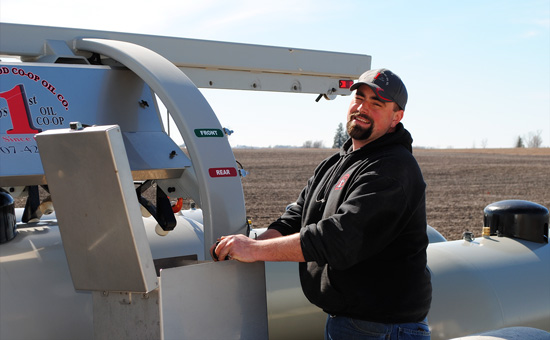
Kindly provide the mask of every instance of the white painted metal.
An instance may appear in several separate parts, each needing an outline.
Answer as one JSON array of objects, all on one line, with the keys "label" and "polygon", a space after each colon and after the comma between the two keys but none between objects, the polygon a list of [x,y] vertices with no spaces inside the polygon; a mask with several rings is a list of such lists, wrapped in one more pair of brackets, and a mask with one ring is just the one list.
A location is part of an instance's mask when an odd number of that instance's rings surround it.
[{"label": "white painted metal", "polygon": [[[117,125],[90,127],[79,130],[69,129],[50,130],[36,135],[49,188],[57,211],[63,243],[75,289],[93,291],[94,336],[98,339],[121,338],[136,338],[196,339],[200,338],[267,339],[267,316],[264,263],[245,264],[237,262],[213,262],[161,269],[158,282],[136,195],[121,131]],[[219,320],[214,325],[209,321],[209,317]],[[80,199],[85,192],[87,200]],[[204,303],[209,300],[217,303]]]},{"label": "white painted metal", "polygon": [[267,314],[264,263],[241,263],[237,261],[226,261],[224,262],[210,262],[199,264],[165,269],[160,272],[161,292],[161,326],[164,339],[244,339],[254,340],[267,339]]},{"label": "white painted metal", "polygon": [[33,223],[24,228],[19,227],[17,237],[8,243],[0,245],[0,339],[40,340],[45,339],[93,339],[92,305],[91,294],[87,292],[79,292],[74,289],[56,220],[46,220],[39,223]]},{"label": "white painted metal", "polygon": [[[206,244],[213,244],[217,238],[225,235],[246,232],[246,217],[242,184],[236,170],[236,163],[230,146],[226,138],[200,138],[199,135],[204,129],[222,131],[221,126],[210,106],[192,82],[169,61],[153,51],[131,43],[98,39],[79,39],[75,41],[75,48],[96,52],[111,57],[127,67],[143,79],[159,97],[171,114],[184,140],[192,162],[201,198],[193,197],[199,203],[204,213],[204,232]],[[216,177],[211,173],[217,171],[229,171],[229,176]],[[188,172],[184,172],[183,177],[188,181]],[[178,197],[183,196],[176,191],[172,194]]]},{"label": "white painted metal", "polygon": [[[185,72],[198,87],[232,89],[324,94],[350,95],[349,89],[339,89],[339,79],[355,79],[371,66],[371,57],[366,55],[339,53],[292,48],[254,45],[147,35],[67,28],[0,23],[0,54],[19,56],[32,60],[45,56],[46,50],[46,41],[55,46],[51,41],[63,41],[74,51],[74,39],[85,37],[124,41],[139,45],[158,53]],[[67,50],[62,51],[63,58],[67,58]],[[57,51],[63,50],[58,47]]]},{"label": "white painted metal", "polygon": [[[42,184],[46,184],[36,142],[33,137],[37,132],[53,129],[69,128],[70,122],[78,121],[86,125],[119,125],[123,133],[134,180],[180,177],[184,168],[191,166],[191,161],[165,133],[151,89],[134,73],[126,69],[116,69],[106,66],[24,63],[0,63],[0,93],[4,93],[20,86],[27,101],[26,112],[16,112],[4,99],[0,97],[0,107],[10,112],[2,114],[0,125],[0,186],[5,187]],[[37,130],[13,134],[13,119],[22,117]],[[174,150],[178,152],[177,156],[172,158],[168,156]]]},{"label": "white painted metal", "polygon": [[54,203],[73,283],[77,290],[148,292],[158,287],[152,256],[146,235],[120,128],[116,125],[91,127],[80,130],[65,129],[49,130],[36,136],[50,192]]},{"label": "white painted metal", "polygon": [[93,309],[94,340],[131,339],[161,339],[159,300],[159,288],[147,293],[113,292],[92,291]]},{"label": "white painted metal", "polygon": [[[550,332],[549,300],[550,260],[550,245],[506,238],[493,237],[489,242],[476,238],[473,242],[455,241],[432,243],[428,248],[428,262],[433,276],[434,294],[429,320],[433,330],[432,339],[447,339],[507,327],[533,327]],[[37,224],[20,225],[19,234],[14,240],[0,246],[0,315],[0,339],[20,339],[92,338],[92,296],[88,293],[76,292],[72,285],[56,221],[53,213]],[[322,339],[325,314],[309,303],[302,294],[298,276],[298,269],[295,263],[266,263],[267,307],[270,339]],[[168,236],[160,237],[154,231],[155,222],[153,218],[143,218],[154,259],[197,254],[200,262],[203,248],[201,223],[183,217],[197,214],[200,210],[188,210],[176,215],[178,225]],[[49,312],[49,306],[57,305],[55,314]],[[30,273],[35,278],[39,278],[40,284],[29,278]],[[26,327],[30,318],[35,327]],[[28,299],[29,291],[33,291],[33,299]],[[19,221],[22,209],[17,209]]]},{"label": "white painted metal", "polygon": [[546,243],[537,243],[504,237],[480,237],[471,242],[465,241],[458,241],[435,243],[430,244],[428,248],[428,264],[432,274],[433,294],[433,302],[428,318],[432,331],[432,339],[447,339],[505,327],[520,326],[532,327],[550,331],[550,245]]},{"label": "white painted metal", "polygon": [[[0,339],[42,340],[47,339],[94,339],[92,295],[89,291],[75,291],[71,278],[57,222],[56,213],[42,217],[40,223],[19,224],[17,238],[0,246]],[[151,217],[143,219],[153,258],[157,259],[197,254],[199,260],[204,260],[203,255],[202,224],[184,217],[176,214],[177,226],[166,238],[155,234],[154,228],[157,222]],[[23,209],[16,209],[17,219],[20,223]],[[196,211],[182,211],[182,215],[195,215]]]},{"label": "white painted metal", "polygon": [[[173,186],[178,193],[187,193],[207,207],[222,207],[222,215],[210,216],[212,211],[205,210],[206,233],[201,223],[178,215],[176,229],[163,238],[154,233],[155,221],[151,218],[142,219],[153,259],[197,254],[200,261],[208,258],[207,249],[217,231],[221,234],[233,232],[244,221],[241,194],[237,192],[236,206],[227,205],[220,196],[231,197],[234,193],[212,190],[214,179],[206,179],[206,193],[214,196],[205,200],[204,178],[204,171],[217,162],[199,159],[210,155],[213,147],[223,145],[220,152],[227,156],[224,143],[193,139],[197,129],[218,127],[217,120],[202,97],[196,99],[197,90],[190,80],[169,73],[180,74],[178,68],[188,70],[198,86],[321,93],[332,96],[328,91],[310,88],[309,83],[322,83],[322,88],[346,72],[334,72],[336,67],[347,64],[359,69],[354,78],[370,66],[370,56],[350,56],[321,52],[242,45],[123,34],[118,33],[6,24],[0,24],[0,54],[19,55],[25,60],[86,62],[80,57],[93,51],[122,63],[145,80],[155,92],[159,91],[176,111],[178,126],[193,143],[209,147],[197,147],[191,167],[184,169],[182,178],[159,180],[162,187]],[[461,241],[448,242],[432,233],[431,238],[442,242],[429,244],[428,263],[433,276],[434,297],[429,319],[433,332],[432,339],[444,339],[502,327],[525,326],[550,330],[550,245],[505,238],[478,239],[471,242]],[[0,246],[0,338],[13,339],[75,338],[88,339],[93,338],[92,295],[76,291],[72,285],[68,266],[54,214],[47,216],[51,220],[19,225],[19,235],[13,240]],[[307,302],[301,292],[295,263],[271,263],[266,265],[267,306],[271,339],[322,338],[324,314]],[[110,75],[117,73],[108,67],[84,65],[83,69]],[[173,323],[179,323],[179,313],[188,313],[187,306],[176,303],[165,311],[177,310]],[[178,276],[167,287],[169,301],[176,300]],[[201,329],[219,322],[220,315],[214,319],[199,320]],[[248,300],[242,291],[232,297],[236,301],[258,301],[258,297]],[[237,221],[225,230],[225,216],[238,216]],[[121,78],[115,76],[105,83],[116,88]],[[205,121],[192,110],[203,110],[209,117]],[[198,300],[212,303],[211,297],[202,295]],[[130,114],[124,122],[132,124],[136,117]],[[184,268],[166,271],[169,277]],[[47,65],[59,73],[63,66]],[[163,325],[162,330],[172,331],[172,325]],[[253,61],[248,57],[254,53],[260,61]],[[192,106],[190,115],[181,107]],[[178,101],[179,95],[188,95],[187,99]],[[232,266],[232,262],[210,264]],[[182,214],[198,215],[196,210]],[[186,276],[194,285],[199,282]],[[230,84],[229,79],[237,80],[235,85]],[[254,278],[253,284],[263,286]],[[200,304],[195,300],[193,308]],[[212,125],[200,126],[205,122]]]},{"label": "white painted metal", "polygon": [[450,339],[453,340],[520,340],[550,340],[550,333],[539,329],[527,327],[510,327],[481,333],[476,335],[469,336]]}]

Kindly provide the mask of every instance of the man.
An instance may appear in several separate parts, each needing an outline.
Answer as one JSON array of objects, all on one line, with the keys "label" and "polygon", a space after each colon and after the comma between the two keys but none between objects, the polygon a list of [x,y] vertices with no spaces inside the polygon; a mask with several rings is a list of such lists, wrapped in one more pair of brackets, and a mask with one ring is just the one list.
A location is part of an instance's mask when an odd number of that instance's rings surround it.
[{"label": "man", "polygon": [[430,339],[430,334],[426,319],[431,301],[431,277],[426,265],[426,251],[428,240],[426,232],[425,185],[420,169],[412,154],[412,138],[401,122],[407,101],[407,90],[399,77],[387,69],[366,71],[351,88],[354,93],[347,115],[347,129],[350,136],[339,152],[323,161],[317,168],[296,202],[256,240],[240,235],[223,237],[212,249],[219,259],[233,259],[245,262],[262,261],[299,261],[301,283],[305,296],[328,314],[325,332],[326,339],[360,339],[375,335],[395,340],[402,334],[409,334],[408,339]]}]

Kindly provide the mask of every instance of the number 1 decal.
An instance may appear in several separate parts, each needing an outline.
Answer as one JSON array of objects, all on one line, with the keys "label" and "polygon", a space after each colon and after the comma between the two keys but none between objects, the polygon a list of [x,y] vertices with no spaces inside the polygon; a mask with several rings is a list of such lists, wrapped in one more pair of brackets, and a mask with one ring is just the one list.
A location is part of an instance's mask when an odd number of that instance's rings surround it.
[{"label": "number 1 decal", "polygon": [[6,131],[7,134],[34,134],[42,131],[42,129],[35,128],[33,124],[29,106],[28,105],[26,93],[23,85],[19,84],[12,89],[8,91],[0,93],[0,97],[6,99],[13,127],[13,128]]}]

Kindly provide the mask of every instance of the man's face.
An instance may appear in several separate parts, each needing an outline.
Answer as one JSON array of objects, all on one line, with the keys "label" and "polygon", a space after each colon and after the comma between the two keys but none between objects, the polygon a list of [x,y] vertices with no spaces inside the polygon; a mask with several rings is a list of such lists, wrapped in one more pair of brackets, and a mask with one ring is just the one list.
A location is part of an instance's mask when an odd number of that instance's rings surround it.
[{"label": "man's face", "polygon": [[393,132],[403,116],[403,110],[394,111],[396,104],[393,102],[384,102],[377,98],[373,90],[368,85],[361,85],[356,91],[350,104],[347,117],[347,129],[348,133],[353,140],[354,149],[361,147],[375,140],[389,132]]}]

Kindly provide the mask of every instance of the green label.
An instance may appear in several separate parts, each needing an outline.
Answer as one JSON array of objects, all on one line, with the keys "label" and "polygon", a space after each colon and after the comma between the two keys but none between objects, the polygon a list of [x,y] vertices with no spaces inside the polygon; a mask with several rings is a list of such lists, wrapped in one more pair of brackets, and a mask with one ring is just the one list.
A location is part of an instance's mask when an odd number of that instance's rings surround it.
[{"label": "green label", "polygon": [[197,137],[223,137],[224,135],[221,129],[195,129],[194,131]]}]

